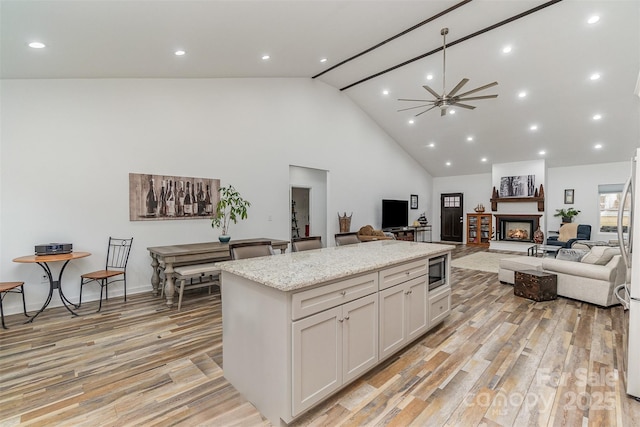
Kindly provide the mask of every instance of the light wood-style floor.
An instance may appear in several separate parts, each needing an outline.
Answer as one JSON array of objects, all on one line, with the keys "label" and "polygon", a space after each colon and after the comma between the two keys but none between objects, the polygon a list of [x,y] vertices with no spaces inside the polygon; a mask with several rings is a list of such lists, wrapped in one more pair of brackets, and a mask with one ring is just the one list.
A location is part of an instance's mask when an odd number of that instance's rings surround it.
[{"label": "light wood-style floor", "polygon": [[[409,347],[317,407],[294,424],[304,426],[406,426],[512,426],[535,425],[562,426],[632,426],[640,424],[640,403],[625,394],[624,366],[625,336],[628,318],[619,306],[607,309],[566,299],[538,303],[514,296],[512,287],[498,283],[497,274],[453,268],[453,313],[444,323]],[[0,331],[0,426],[26,425],[113,426],[191,426],[270,425],[224,378],[222,367],[221,313],[219,294],[209,295],[205,291],[186,296],[181,313],[166,309],[161,300],[148,294],[130,296],[126,305],[120,297],[111,299],[100,314],[93,313],[98,303],[84,304],[81,317],[71,318],[62,308],[48,309],[32,324],[23,325],[23,315],[7,315],[8,331]],[[453,257],[459,257],[477,251],[460,245]]]}]

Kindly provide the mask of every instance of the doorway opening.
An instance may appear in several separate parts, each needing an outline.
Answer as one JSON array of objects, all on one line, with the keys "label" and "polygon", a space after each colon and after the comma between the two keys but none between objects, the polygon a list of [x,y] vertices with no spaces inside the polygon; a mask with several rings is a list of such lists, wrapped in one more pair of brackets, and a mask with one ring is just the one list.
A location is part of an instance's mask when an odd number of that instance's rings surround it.
[{"label": "doorway opening", "polygon": [[311,232],[310,227],[310,188],[302,187],[291,187],[291,238],[309,237]]}]

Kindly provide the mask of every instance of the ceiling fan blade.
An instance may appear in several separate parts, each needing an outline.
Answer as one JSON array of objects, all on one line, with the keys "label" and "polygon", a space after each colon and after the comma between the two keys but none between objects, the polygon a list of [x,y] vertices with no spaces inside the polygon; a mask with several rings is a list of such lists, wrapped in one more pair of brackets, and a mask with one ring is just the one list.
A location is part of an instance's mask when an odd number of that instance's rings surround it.
[{"label": "ceiling fan blade", "polygon": [[427,85],[423,85],[423,88],[432,94],[435,98],[440,99],[441,97],[441,96]]},{"label": "ceiling fan blade", "polygon": [[472,110],[476,108],[475,106],[467,105],[468,104],[463,104],[456,102],[452,104],[454,106]]},{"label": "ceiling fan blade", "polygon": [[498,84],[497,82],[493,82],[488,84],[477,88],[459,95],[457,96],[460,98],[464,97],[465,96],[494,86]]},{"label": "ceiling fan blade", "polygon": [[449,97],[453,97],[469,80],[470,79],[464,78],[451,90],[451,91],[448,95]]},{"label": "ceiling fan blade", "polygon": [[397,112],[400,112],[409,110],[419,108],[429,107],[431,105],[429,104],[424,104],[426,105],[421,105],[397,110]]},{"label": "ceiling fan blade", "polygon": [[485,99],[496,98],[498,97],[497,93],[496,95],[486,95],[482,96],[470,97],[462,98],[456,97],[456,101],[460,101],[477,100]]},{"label": "ceiling fan blade", "polygon": [[417,114],[414,116],[416,117],[427,112],[436,107],[437,106],[433,106],[429,108],[428,109]]},{"label": "ceiling fan blade", "polygon": [[434,100],[415,99],[408,99],[400,98],[402,99],[398,99],[398,101],[408,101],[423,102],[427,102],[431,103],[438,102]]}]

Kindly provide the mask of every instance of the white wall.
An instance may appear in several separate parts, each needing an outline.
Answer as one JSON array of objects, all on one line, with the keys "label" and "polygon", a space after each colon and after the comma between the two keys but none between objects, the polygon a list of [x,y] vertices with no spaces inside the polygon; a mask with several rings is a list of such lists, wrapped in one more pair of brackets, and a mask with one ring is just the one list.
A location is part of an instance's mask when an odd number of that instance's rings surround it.
[{"label": "white wall", "polygon": [[[581,211],[579,215],[575,217],[573,221],[580,224],[590,224],[592,228],[591,240],[602,240],[617,239],[617,235],[613,233],[599,233],[599,206],[598,185],[607,184],[624,184],[631,172],[631,166],[630,162],[611,163],[580,166],[549,168],[548,172],[549,192],[545,190],[546,208],[548,215],[548,230],[559,230],[562,218],[553,216],[557,209],[572,207]],[[564,189],[574,189],[574,205],[564,205]]]},{"label": "white wall", "polygon": [[[233,184],[252,204],[248,219],[229,228],[233,239],[260,236],[289,240],[290,232],[290,204],[289,164],[330,171],[327,212],[353,212],[352,228],[381,224],[381,198],[409,198],[410,193],[420,195],[420,211],[411,211],[411,221],[425,208],[424,202],[431,199],[431,176],[343,94],[323,83],[307,79],[123,79],[59,80],[4,80],[0,82],[1,103],[0,240],[0,280],[25,280],[28,309],[38,308],[46,297],[47,285],[41,283],[39,266],[12,263],[12,258],[33,253],[35,243],[71,242],[76,250],[93,252],[93,256],[71,262],[64,272],[63,287],[71,300],[77,300],[80,273],[102,268],[108,236],[135,237],[128,272],[130,293],[149,291],[151,270],[147,246],[215,240],[220,231],[211,229],[209,220],[189,220],[130,222],[128,218],[128,176],[129,172],[219,178],[222,185]],[[9,295],[5,300],[6,313],[19,312],[19,296]],[[338,230],[337,217],[328,223],[329,235]],[[97,299],[97,288],[85,293],[87,299]],[[57,295],[51,305],[60,305]],[[111,293],[118,296],[119,286]]]}]

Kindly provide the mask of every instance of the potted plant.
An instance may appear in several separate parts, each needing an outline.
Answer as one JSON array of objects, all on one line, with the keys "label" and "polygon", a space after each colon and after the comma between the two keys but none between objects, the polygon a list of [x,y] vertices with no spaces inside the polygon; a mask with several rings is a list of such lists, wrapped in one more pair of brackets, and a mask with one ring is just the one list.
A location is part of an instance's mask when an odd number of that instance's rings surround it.
[{"label": "potted plant", "polygon": [[229,242],[230,238],[228,231],[231,221],[235,224],[238,220],[247,219],[247,209],[251,204],[247,200],[243,199],[239,192],[231,185],[219,188],[219,201],[217,202],[215,211],[213,215],[211,224],[213,228],[221,228],[222,233],[219,237],[220,242]]},{"label": "potted plant", "polygon": [[578,215],[580,212],[580,210],[577,210],[571,207],[572,208],[564,209],[556,209],[556,214],[553,215],[557,217],[562,217],[562,222],[565,223],[571,223],[573,219],[573,217]]}]

